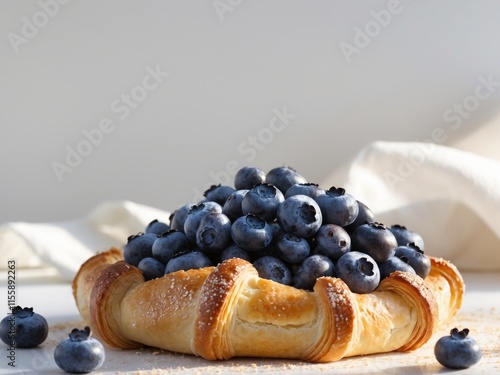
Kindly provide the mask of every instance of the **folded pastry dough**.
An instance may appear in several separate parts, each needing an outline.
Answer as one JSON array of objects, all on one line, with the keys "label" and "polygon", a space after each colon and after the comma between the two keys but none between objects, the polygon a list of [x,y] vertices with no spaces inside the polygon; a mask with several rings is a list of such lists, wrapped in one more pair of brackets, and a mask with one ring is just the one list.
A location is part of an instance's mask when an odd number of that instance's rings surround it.
[{"label": "folded pastry dough", "polygon": [[374,292],[367,294],[353,294],[344,282],[338,278],[324,277],[318,279],[313,291],[306,291],[261,278],[251,263],[236,258],[225,261],[215,267],[175,272],[147,282],[139,269],[124,262],[119,249],[110,249],[91,258],[82,265],[73,282],[73,292],[80,314],[90,325],[95,335],[110,346],[126,349],[151,346],[182,353],[189,353],[211,360],[217,360],[240,356],[286,358],[317,362],[331,362],[350,356],[396,351],[410,351],[418,348],[428,341],[440,323],[448,322],[457,312],[462,302],[464,283],[457,269],[445,260],[431,257],[431,272],[425,280],[413,274],[396,272],[382,281]]}]

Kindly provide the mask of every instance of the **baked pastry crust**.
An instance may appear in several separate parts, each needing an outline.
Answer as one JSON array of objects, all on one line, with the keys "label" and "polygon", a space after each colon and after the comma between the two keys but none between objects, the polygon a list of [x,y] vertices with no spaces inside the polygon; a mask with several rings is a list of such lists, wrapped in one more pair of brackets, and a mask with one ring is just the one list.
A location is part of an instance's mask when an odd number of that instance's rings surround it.
[{"label": "baked pastry crust", "polygon": [[427,342],[438,326],[453,318],[461,306],[464,290],[463,280],[457,269],[448,261],[431,257],[431,272],[425,280],[412,274],[397,271],[383,280],[374,292],[367,294],[352,293],[344,282],[338,278],[324,277],[318,279],[312,291],[306,291],[261,278],[251,263],[236,258],[225,261],[215,267],[175,272],[147,282],[139,269],[124,262],[119,249],[110,249],[91,258],[84,263],[73,281],[73,293],[80,313],[98,337],[110,346],[125,349],[152,346],[176,352],[192,354],[211,360],[220,360],[235,357],[265,357],[299,359],[314,362],[331,362],[346,357],[376,353],[415,350]]}]

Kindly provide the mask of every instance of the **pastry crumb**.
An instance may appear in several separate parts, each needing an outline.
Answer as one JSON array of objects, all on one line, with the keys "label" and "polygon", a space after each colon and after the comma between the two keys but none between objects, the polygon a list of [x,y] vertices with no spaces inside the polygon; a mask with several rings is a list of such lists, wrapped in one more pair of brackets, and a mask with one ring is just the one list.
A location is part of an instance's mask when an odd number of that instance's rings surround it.
[{"label": "pastry crumb", "polygon": [[[235,358],[225,361],[207,361],[202,358],[185,354],[180,354],[161,349],[148,347],[132,350],[115,349],[106,346],[106,360],[102,368],[103,372],[119,375],[178,375],[247,374],[279,374],[296,373],[305,374],[314,373],[337,374],[356,374],[363,373],[369,366],[374,372],[381,373],[394,371],[396,366],[402,369],[414,367],[416,363],[423,373],[438,373],[443,369],[436,360],[433,353],[433,346],[438,338],[449,333],[450,326],[466,327],[474,331],[474,336],[483,348],[483,356],[477,368],[486,368],[492,371],[486,373],[497,372],[500,366],[497,359],[500,348],[500,316],[496,308],[484,308],[465,313],[459,313],[452,322],[443,327],[439,328],[435,335],[422,347],[412,352],[404,353],[397,352],[347,358],[331,363],[312,363],[294,360],[242,358]],[[73,328],[81,327],[86,324],[82,321],[69,321],[50,326],[49,336],[44,344],[49,350],[53,350],[59,341],[67,336]]]}]

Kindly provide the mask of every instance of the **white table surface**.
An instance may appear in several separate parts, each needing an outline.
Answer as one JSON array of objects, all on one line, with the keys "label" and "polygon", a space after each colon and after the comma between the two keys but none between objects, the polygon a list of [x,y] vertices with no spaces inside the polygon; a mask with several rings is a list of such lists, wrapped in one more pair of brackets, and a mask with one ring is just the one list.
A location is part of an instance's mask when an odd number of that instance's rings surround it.
[{"label": "white table surface", "polygon": [[[426,345],[412,353],[392,353],[351,358],[328,364],[313,364],[297,361],[261,359],[234,359],[226,361],[212,362],[196,357],[147,348],[139,350],[122,351],[106,347],[106,360],[103,366],[93,374],[199,374],[309,374],[315,372],[323,374],[427,374],[454,372],[461,374],[500,374],[500,273],[491,274],[463,274],[466,284],[466,292],[463,306],[458,315],[451,325],[438,331]],[[33,349],[16,349],[16,368],[9,367],[5,349],[0,357],[0,374],[64,374],[53,361],[53,352],[58,342],[67,337],[72,328],[83,328],[83,324],[76,308],[71,292],[71,286],[49,272],[36,272],[18,269],[16,290],[17,304],[26,307],[34,307],[35,311],[45,316],[50,326],[49,338],[40,346]],[[483,357],[479,363],[469,369],[456,371],[445,369],[434,358],[433,347],[438,338],[447,334],[455,326],[459,328],[469,328],[471,336],[478,341],[483,350]],[[4,315],[7,315],[7,291],[6,284],[7,276],[4,271],[0,276],[0,294],[5,300]]]}]

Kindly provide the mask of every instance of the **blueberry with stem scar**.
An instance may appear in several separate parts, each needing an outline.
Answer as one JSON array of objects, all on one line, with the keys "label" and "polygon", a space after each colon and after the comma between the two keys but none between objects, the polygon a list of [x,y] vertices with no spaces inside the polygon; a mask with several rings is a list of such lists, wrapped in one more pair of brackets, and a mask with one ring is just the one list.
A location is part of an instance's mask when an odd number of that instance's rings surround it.
[{"label": "blueberry with stem scar", "polygon": [[91,331],[88,326],[81,330],[76,328],[71,331],[69,338],[62,341],[58,344],[54,352],[54,360],[59,367],[66,372],[79,374],[88,373],[102,366],[105,359],[105,351],[103,345],[97,340],[91,337]]}]

